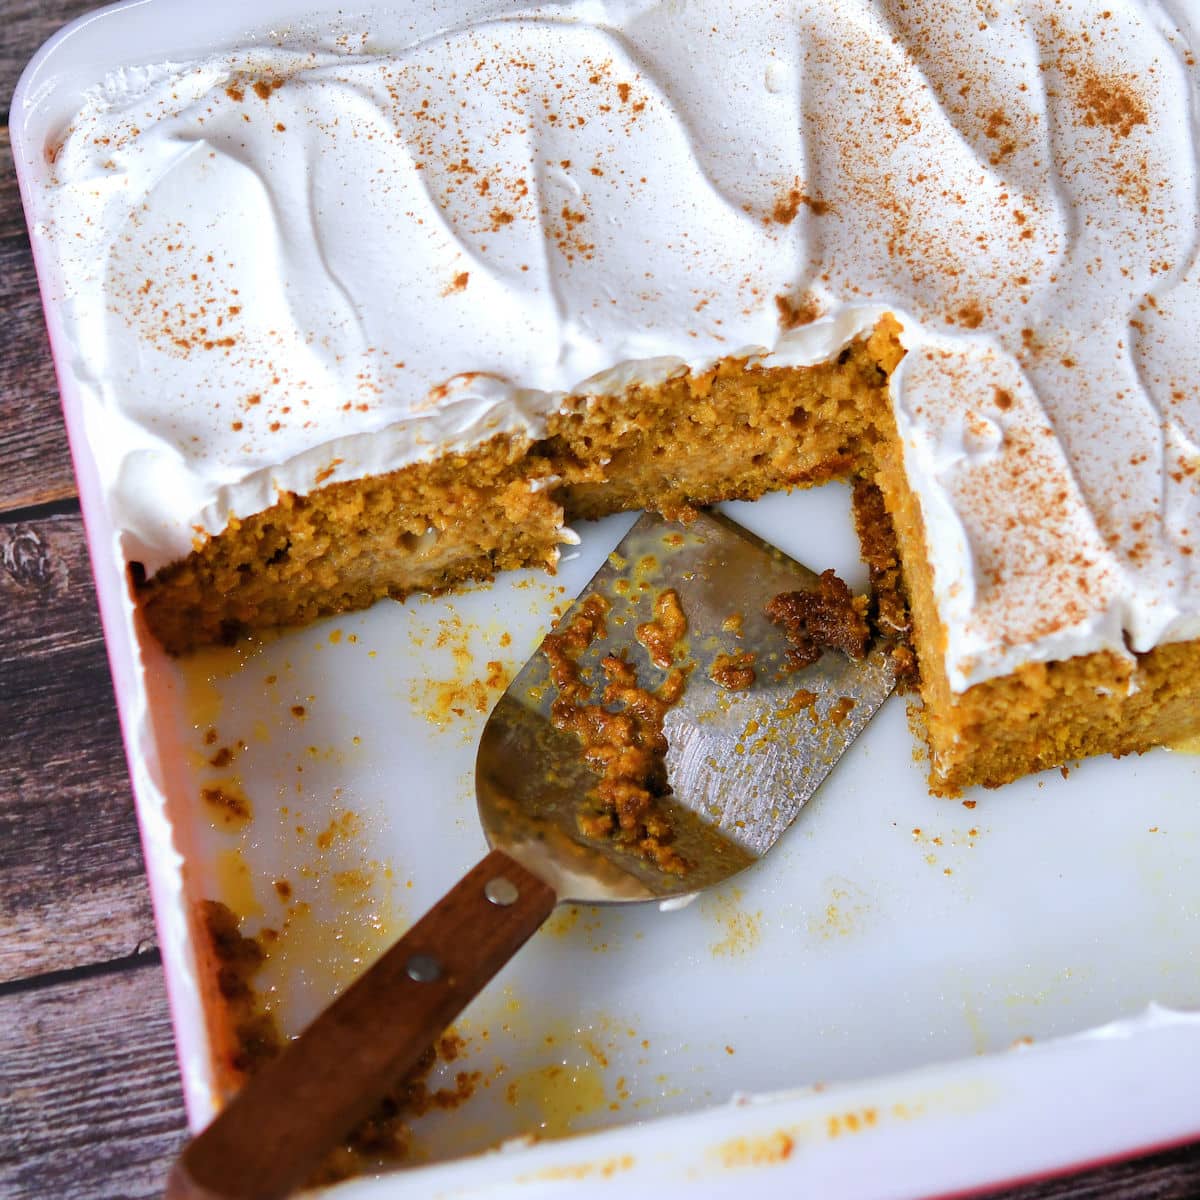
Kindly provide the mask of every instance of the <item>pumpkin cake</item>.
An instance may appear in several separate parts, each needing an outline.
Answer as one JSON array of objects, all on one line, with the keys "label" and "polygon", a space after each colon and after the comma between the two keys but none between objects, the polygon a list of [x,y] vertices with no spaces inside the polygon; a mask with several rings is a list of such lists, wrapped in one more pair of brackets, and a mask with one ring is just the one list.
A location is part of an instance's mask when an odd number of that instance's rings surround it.
[{"label": "pumpkin cake", "polygon": [[455,1],[415,14],[406,39],[278,38],[196,60],[130,68],[105,78],[52,146],[54,254],[107,499],[146,625],[170,652],[524,566],[553,565],[575,522],[638,506],[684,516],[696,506],[844,477],[878,491],[859,508],[869,560],[890,589],[881,617],[906,624],[898,588],[907,594],[935,792],[995,784],[1088,754],[1134,752],[1200,732],[1200,383],[1195,110],[1197,32],[1176,5],[1118,0],[1101,11],[1033,0],[992,8],[971,0],[547,5]]}]

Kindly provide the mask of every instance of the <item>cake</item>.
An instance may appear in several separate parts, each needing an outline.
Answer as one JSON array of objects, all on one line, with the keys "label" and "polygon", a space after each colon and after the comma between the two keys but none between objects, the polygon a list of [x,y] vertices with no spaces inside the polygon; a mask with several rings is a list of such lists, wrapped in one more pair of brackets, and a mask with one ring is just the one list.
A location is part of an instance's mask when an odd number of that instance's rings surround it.
[{"label": "cake", "polygon": [[555,560],[574,522],[637,506],[685,517],[696,506],[841,478],[858,481],[874,564],[906,593],[935,793],[996,784],[1089,754],[1135,752],[1200,732],[1200,381],[1195,29],[1186,10],[1146,0],[1094,5],[863,0],[754,4],[583,3],[527,7],[466,0],[416,14],[403,38],[280,35],[208,57],[133,67],[106,77],[47,151],[55,184],[45,224],[102,484],[146,627],[174,654],[243,633]]}]

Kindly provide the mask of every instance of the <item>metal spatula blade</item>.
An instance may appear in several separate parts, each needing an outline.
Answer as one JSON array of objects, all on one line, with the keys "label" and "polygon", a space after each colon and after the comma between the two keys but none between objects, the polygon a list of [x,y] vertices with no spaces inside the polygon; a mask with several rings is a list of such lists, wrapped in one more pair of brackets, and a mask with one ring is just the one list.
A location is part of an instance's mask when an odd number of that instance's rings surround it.
[{"label": "metal spatula blade", "polygon": [[[637,668],[640,683],[654,688],[659,673],[635,635],[666,588],[675,590],[689,629],[678,649],[689,667],[685,688],[664,719],[667,796],[657,799],[672,830],[670,846],[687,867],[667,869],[619,842],[583,832],[579,814],[598,781],[575,734],[556,728],[551,716],[555,695],[544,654],[537,652],[513,681],[487,722],[477,756],[476,779],[481,820],[492,851],[271,1063],[259,1072],[181,1155],[169,1180],[167,1200],[270,1200],[301,1186],[320,1162],[418,1062],[429,1046],[548,917],[557,903],[662,900],[694,893],[751,866],[775,843],[895,685],[889,654],[878,646],[859,662],[832,651],[801,671],[788,670],[786,639],[762,611],[776,594],[815,588],[816,575],[721,516],[703,513],[687,527],[669,526],[653,515],[640,519],[556,628],[566,629],[590,596],[605,598],[605,632],[578,655],[579,672],[596,674],[603,657],[616,654]],[[718,654],[753,653],[754,682],[746,690],[730,691],[711,677]]]},{"label": "metal spatula blade", "polygon": [[[776,842],[896,684],[891,655],[877,642],[860,662],[831,651],[800,672],[788,669],[785,634],[763,612],[770,599],[782,593],[816,588],[817,575],[718,513],[704,511],[687,527],[668,523],[651,513],[641,517],[555,627],[568,628],[593,595],[607,601],[606,636],[593,641],[579,661],[597,675],[602,658],[617,653],[635,665],[649,687],[664,677],[633,632],[652,618],[655,599],[667,588],[675,589],[688,624],[685,654],[690,668],[683,696],[666,716],[667,768],[672,794],[664,806],[676,833],[674,843],[691,866],[684,874],[668,872],[609,841],[587,838],[578,831],[578,805],[596,777],[582,761],[579,739],[552,726],[551,707],[555,696],[545,656],[536,652],[512,682],[487,721],[477,757],[476,786],[480,817],[489,841],[554,886],[560,899],[593,903],[661,899],[695,893],[753,864]],[[730,652],[753,654],[754,683],[733,693],[712,678],[715,659]]]}]

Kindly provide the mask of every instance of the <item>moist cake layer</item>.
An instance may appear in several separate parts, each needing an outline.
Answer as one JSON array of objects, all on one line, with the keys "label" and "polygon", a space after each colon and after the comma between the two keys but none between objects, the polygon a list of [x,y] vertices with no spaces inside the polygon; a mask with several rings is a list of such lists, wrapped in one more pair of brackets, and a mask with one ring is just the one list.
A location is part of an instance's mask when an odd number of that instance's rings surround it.
[{"label": "moist cake layer", "polygon": [[[1200,380],[1195,28],[1184,5],[1118,0],[1103,9],[1035,0],[982,9],[974,0],[608,3],[532,7],[460,0],[416,14],[404,35],[258,45],[201,61],[127,69],[104,80],[52,146],[55,194],[33,230],[53,244],[87,419],[124,555],[154,577],[206,538],[324,486],[381,476],[510,439],[518,449],[546,441],[567,397],[613,397],[731,362],[770,369],[824,362],[894,312],[907,354],[888,381],[902,479],[918,514],[939,665],[952,695],[1030,664],[1101,652],[1123,659],[1200,635],[1200,579],[1193,554],[1200,503]],[[586,479],[570,494],[588,511]]]},{"label": "moist cake layer", "polygon": [[634,386],[618,397],[573,397],[549,418],[544,439],[501,434],[478,446],[369,478],[326,485],[303,497],[289,492],[267,510],[234,520],[220,535],[150,579],[136,579],[149,628],[176,654],[203,644],[229,640],[250,629],[298,622],[416,591],[439,592],[465,580],[491,578],[498,569],[554,564],[565,517],[588,519],[623,509],[649,507],[674,514],[721,499],[755,499],[773,489],[818,483],[871,467],[874,427],[887,408],[887,377],[901,355],[895,322],[885,319],[870,337],[855,341],[830,362],[807,368],[767,368],[730,360],[705,372],[687,373],[657,387]]},{"label": "moist cake layer", "polygon": [[[873,444],[873,480],[883,503],[871,503],[874,492],[864,487],[856,491],[856,519],[879,604],[877,621],[881,630],[897,629],[910,639],[918,661],[922,706],[917,716],[929,751],[929,787],[935,794],[954,796],[970,785],[999,786],[1030,773],[1098,754],[1120,755],[1180,743],[1200,731],[1200,640],[1171,643],[1143,652],[1103,650],[1051,662],[1029,661],[1004,676],[988,678],[961,690],[953,687],[943,664],[948,643],[926,558],[927,528],[916,493],[909,486],[898,441],[880,428]],[[889,540],[903,566],[903,591],[897,591]]]}]

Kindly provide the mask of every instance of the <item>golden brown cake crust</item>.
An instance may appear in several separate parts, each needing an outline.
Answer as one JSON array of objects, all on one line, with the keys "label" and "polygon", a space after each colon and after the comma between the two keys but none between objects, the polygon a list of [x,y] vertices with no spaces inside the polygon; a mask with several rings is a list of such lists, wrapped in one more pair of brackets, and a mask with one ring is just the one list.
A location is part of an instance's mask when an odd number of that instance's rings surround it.
[{"label": "golden brown cake crust", "polygon": [[855,518],[875,588],[875,623],[917,655],[932,791],[949,796],[974,783],[995,787],[1022,775],[1092,754],[1135,752],[1200,733],[1200,641],[1164,646],[1135,659],[1101,652],[1062,662],[1029,665],[958,694],[951,691],[943,665],[945,634],[938,617],[919,503],[908,485],[888,394],[888,378],[903,356],[898,322],[885,316],[869,336],[849,344],[834,360],[804,369],[769,369],[731,358],[701,373],[685,372],[657,387],[634,386],[621,396],[570,396],[538,442],[508,436],[382,476],[329,485],[306,496],[285,493],[269,510],[239,521],[151,579],[134,581],[149,628],[173,654],[270,626],[292,624],[414,592],[437,592],[517,566],[555,566],[562,522],[597,517],[622,509],[647,508],[686,518],[693,508],[725,499],[755,499],[769,491],[848,477],[856,481]]},{"label": "golden brown cake crust", "polygon": [[675,516],[723,499],[753,499],[778,488],[813,484],[861,470],[869,461],[870,411],[885,403],[888,374],[900,355],[895,325],[848,346],[835,361],[800,370],[768,370],[730,359],[701,374],[686,373],[655,388],[635,386],[622,396],[570,397],[538,443],[502,435],[474,449],[363,480],[330,484],[305,496],[285,492],[271,509],[231,523],[182,561],[134,584],[150,629],[172,654],[201,645],[231,641],[249,630],[306,622],[323,615],[367,606],[380,598],[444,591],[466,580],[492,578],[496,571],[524,566],[554,567],[562,523],[646,506]]},{"label": "golden brown cake crust", "polygon": [[892,521],[912,608],[912,641],[920,667],[921,720],[929,751],[929,787],[936,795],[955,796],[974,784],[993,788],[1034,772],[1097,754],[1122,755],[1180,741],[1200,731],[1200,641],[1169,644],[1139,656],[1121,656],[1105,651],[1054,662],[1025,664],[1007,676],[981,682],[961,693],[952,692],[943,665],[946,635],[937,613],[921,514],[902,467],[899,440],[894,436],[878,443],[876,478]]},{"label": "golden brown cake crust", "polygon": [[182,653],[200,645],[232,641],[247,631],[310,621],[320,616],[364,607],[386,596],[401,599],[414,592],[438,593],[470,579],[489,579],[499,570],[536,565],[552,568],[563,511],[550,490],[538,486],[553,474],[553,466],[526,441],[498,437],[468,454],[459,453],[365,480],[332,484],[304,497],[285,492],[271,509],[230,523],[224,532],[149,580],[135,583],[149,628],[171,653]]}]

